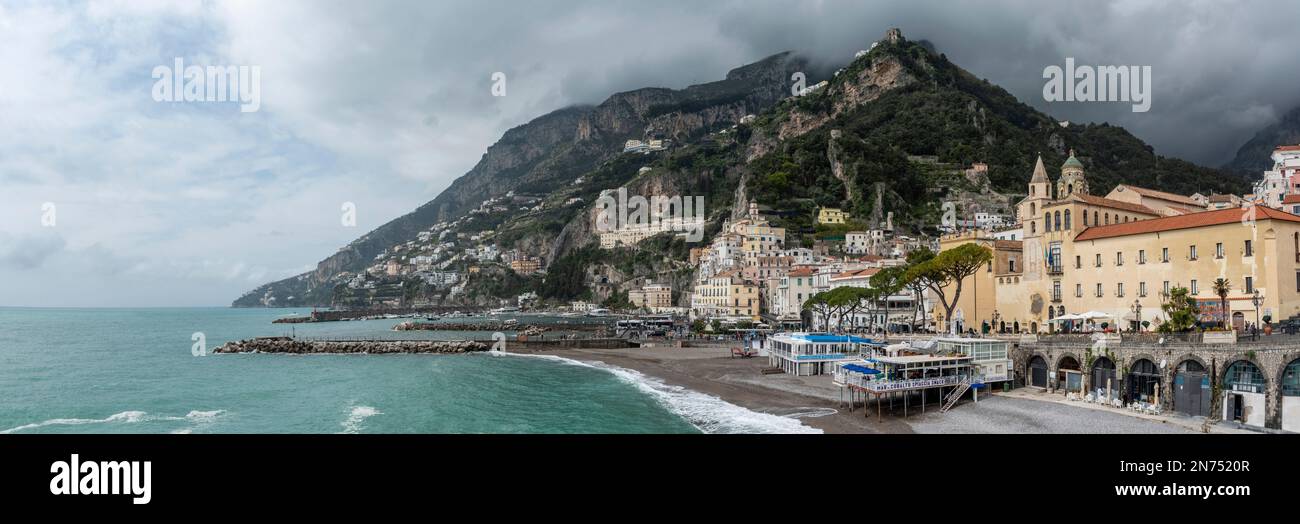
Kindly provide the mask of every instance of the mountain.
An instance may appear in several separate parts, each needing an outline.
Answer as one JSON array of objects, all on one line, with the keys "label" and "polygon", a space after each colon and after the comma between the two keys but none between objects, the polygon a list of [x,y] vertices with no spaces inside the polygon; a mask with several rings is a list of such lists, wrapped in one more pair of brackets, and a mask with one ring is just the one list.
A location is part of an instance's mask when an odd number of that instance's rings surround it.
[{"label": "mountain", "polygon": [[1273,163],[1270,157],[1275,148],[1280,145],[1291,145],[1300,144],[1300,106],[1282,116],[1279,121],[1260,130],[1253,137],[1240,147],[1232,160],[1223,166],[1224,169],[1255,179],[1262,176],[1262,172],[1272,168]]},{"label": "mountain", "polygon": [[553,112],[507,131],[483,156],[477,164],[432,201],[369,232],[321,262],[314,271],[256,288],[233,302],[236,307],[265,305],[269,297],[278,297],[277,305],[327,305],[331,295],[324,285],[341,272],[359,272],[385,249],[415,239],[418,233],[439,222],[461,216],[486,200],[513,192],[549,192],[550,188],[563,186],[621,153],[625,140],[656,136],[685,142],[714,130],[730,126],[746,115],[763,112],[789,93],[789,80],[793,72],[813,69],[807,60],[787,51],[730,71],[723,80],[680,89],[647,88],[615,94],[599,105],[570,107]]},{"label": "mountain", "polygon": [[[788,228],[788,243],[808,245],[835,234],[819,228],[812,219],[818,206],[842,207],[872,226],[890,218],[907,233],[932,236],[944,201],[957,201],[961,213],[980,211],[1008,213],[1024,192],[1038,154],[1050,165],[1060,166],[1072,148],[1085,165],[1090,187],[1102,194],[1120,182],[1179,193],[1246,192],[1246,178],[1155,154],[1153,148],[1120,127],[1103,124],[1065,124],[1019,101],[1005,90],[958,67],[928,45],[908,40],[892,29],[884,38],[835,74],[808,74],[809,91],[789,97],[791,73],[808,69],[808,62],[789,52],[731,71],[724,80],[678,90],[649,88],[617,94],[598,106],[565,108],[507,132],[473,169],[430,203],[367,234],[319,264],[315,271],[261,287],[235,301],[235,306],[375,303],[377,293],[344,286],[340,279],[388,256],[409,261],[409,253],[389,251],[439,222],[451,222],[453,248],[464,254],[485,244],[543,259],[548,270],[545,277],[522,275],[489,265],[467,283],[459,302],[488,303],[526,291],[537,291],[543,299],[591,298],[617,301],[631,283],[653,280],[673,283],[681,305],[693,270],[685,261],[689,246],[664,234],[633,248],[599,249],[590,219],[591,204],[603,189],[626,187],[629,194],[704,195],[708,221],[705,240],[754,199],[771,212],[775,224]],[[656,136],[673,139],[674,147],[651,154],[623,153],[623,141]],[[399,284],[393,289],[402,299],[447,300],[446,292]],[[508,191],[536,196],[522,204],[500,199]],[[463,255],[448,262],[459,269],[482,265]],[[987,172],[971,173],[963,169],[975,163],[988,164]],[[491,198],[490,211],[473,212]]]}]

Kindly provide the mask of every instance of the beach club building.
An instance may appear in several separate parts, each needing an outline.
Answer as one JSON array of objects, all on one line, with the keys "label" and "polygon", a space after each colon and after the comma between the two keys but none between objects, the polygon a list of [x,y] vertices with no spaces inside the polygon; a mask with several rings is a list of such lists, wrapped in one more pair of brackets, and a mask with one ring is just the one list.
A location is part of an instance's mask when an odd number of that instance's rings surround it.
[{"label": "beach club building", "polygon": [[768,338],[766,342],[766,352],[771,366],[780,368],[786,373],[798,376],[806,376],[833,373],[836,363],[856,361],[864,354],[870,355],[873,349],[879,345],[869,339],[851,336],[796,332],[778,334]]}]

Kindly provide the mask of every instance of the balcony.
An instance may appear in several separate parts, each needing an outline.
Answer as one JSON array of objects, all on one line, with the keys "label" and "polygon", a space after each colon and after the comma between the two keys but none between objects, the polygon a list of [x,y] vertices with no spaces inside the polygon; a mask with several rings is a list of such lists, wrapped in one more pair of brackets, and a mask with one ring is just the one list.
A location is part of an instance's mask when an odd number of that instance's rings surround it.
[{"label": "balcony", "polygon": [[1053,292],[1051,295],[1051,302],[1056,303],[1061,303],[1062,301],[1062,294],[1059,292]]},{"label": "balcony", "polygon": [[1047,270],[1048,274],[1053,275],[1059,275],[1063,273],[1063,266],[1059,264],[1050,265]]}]

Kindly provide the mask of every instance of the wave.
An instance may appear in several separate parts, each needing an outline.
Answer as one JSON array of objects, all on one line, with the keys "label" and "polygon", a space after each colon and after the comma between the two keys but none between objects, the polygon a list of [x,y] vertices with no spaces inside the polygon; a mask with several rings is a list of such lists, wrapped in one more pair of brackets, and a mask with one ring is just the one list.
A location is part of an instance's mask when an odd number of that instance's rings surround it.
[{"label": "wave", "polygon": [[363,428],[362,425],[367,418],[377,415],[384,414],[372,406],[354,406],[346,419],[341,424],[344,429],[340,433],[349,434],[360,433]]},{"label": "wave", "polygon": [[653,398],[671,412],[681,417],[705,434],[758,433],[823,433],[819,429],[806,426],[796,418],[758,412],[730,403],[715,396],[668,384],[657,378],[648,376],[637,371],[612,365],[599,361],[586,362],[553,355],[519,354],[508,355],[538,358],[606,371],[619,379],[636,387]]},{"label": "wave", "polygon": [[[27,424],[1,431],[0,434],[10,434],[27,430],[50,426],[69,426],[95,424],[109,424],[116,423],[129,424],[153,421],[187,421],[197,425],[210,422],[225,411],[221,410],[204,411],[192,410],[183,417],[150,415],[143,411],[126,411],[114,414],[102,419],[74,418],[61,418],[51,419],[40,422]],[[186,432],[192,431],[192,427]]]}]

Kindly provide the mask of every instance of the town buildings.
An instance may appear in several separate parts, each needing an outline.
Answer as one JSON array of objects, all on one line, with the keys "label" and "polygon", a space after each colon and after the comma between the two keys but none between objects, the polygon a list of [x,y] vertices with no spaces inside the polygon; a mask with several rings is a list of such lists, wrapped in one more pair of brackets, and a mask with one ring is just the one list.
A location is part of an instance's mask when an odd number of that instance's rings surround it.
[{"label": "town buildings", "polygon": [[[962,329],[1039,333],[1052,332],[1075,325],[1076,321],[1055,321],[1059,317],[1093,311],[1109,317],[1091,322],[1119,329],[1149,331],[1166,319],[1160,306],[1173,287],[1187,287],[1200,306],[1204,322],[1224,320],[1239,329],[1265,316],[1277,321],[1300,313],[1300,216],[1266,207],[1206,210],[1195,199],[1128,185],[1118,186],[1105,197],[1090,196],[1082,163],[1073,154],[1063,167],[1054,198],[1040,157],[1029,185],[1029,195],[1019,204],[1024,232],[1023,241],[1003,240],[979,230],[942,238],[943,251],[970,242],[991,248],[993,260],[986,269],[967,278],[951,319],[939,307],[933,312],[942,330],[954,321]],[[1211,284],[1220,277],[1229,280],[1228,312],[1222,312]],[[1258,308],[1253,302],[1257,291],[1260,295]]]},{"label": "town buildings", "polygon": [[697,284],[691,297],[691,313],[694,318],[703,318],[736,321],[744,320],[756,322],[760,320],[760,301],[757,283],[740,278],[739,270],[730,270],[712,276]]},{"label": "town buildings", "polygon": [[539,271],[540,267],[540,261],[536,259],[527,258],[510,261],[509,267],[515,272],[521,275],[530,275]]},{"label": "town buildings", "polygon": [[818,212],[817,223],[822,224],[844,224],[849,217],[850,216],[839,208],[820,208]]},{"label": "town buildings", "polygon": [[672,308],[672,291],[669,285],[653,283],[647,284],[637,289],[629,290],[628,295],[629,302],[638,308],[644,308],[657,313],[666,308]]}]

